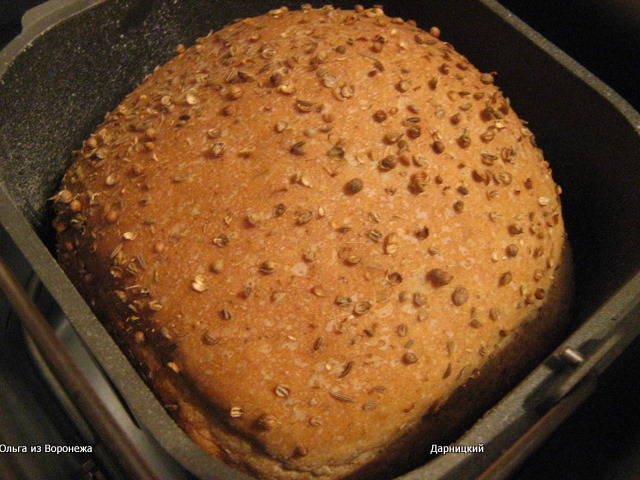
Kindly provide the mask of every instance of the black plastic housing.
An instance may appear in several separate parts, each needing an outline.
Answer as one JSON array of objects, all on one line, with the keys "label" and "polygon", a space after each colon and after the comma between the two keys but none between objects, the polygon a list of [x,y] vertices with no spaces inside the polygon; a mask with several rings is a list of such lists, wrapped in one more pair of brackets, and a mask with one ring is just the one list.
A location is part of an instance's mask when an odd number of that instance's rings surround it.
[{"label": "black plastic housing", "polygon": [[[546,415],[589,376],[598,375],[639,333],[640,299],[640,116],[613,91],[493,0],[404,0],[385,6],[386,14],[414,20],[425,29],[437,24],[443,36],[482,71],[497,71],[496,81],[520,116],[527,120],[553,170],[555,180],[562,186],[565,217],[576,264],[576,294],[573,309],[573,331],[558,351],[568,347],[580,353],[586,361],[570,370],[559,368],[556,356],[546,360],[457,442],[466,445],[484,444],[483,455],[443,455],[401,478],[408,480],[476,478],[502,457],[504,452],[546,420]],[[172,422],[58,267],[53,256],[53,233],[49,200],[72,159],[72,153],[103,119],[155,66],[169,59],[178,43],[189,45],[197,38],[237,18],[260,14],[282,5],[299,6],[296,2],[276,0],[92,0],[71,0],[40,11],[22,33],[0,53],[0,221],[135,414],[172,456],[201,479],[246,479],[203,454]],[[351,8],[353,4],[337,1],[333,5]],[[321,7],[325,2],[310,2]]]}]

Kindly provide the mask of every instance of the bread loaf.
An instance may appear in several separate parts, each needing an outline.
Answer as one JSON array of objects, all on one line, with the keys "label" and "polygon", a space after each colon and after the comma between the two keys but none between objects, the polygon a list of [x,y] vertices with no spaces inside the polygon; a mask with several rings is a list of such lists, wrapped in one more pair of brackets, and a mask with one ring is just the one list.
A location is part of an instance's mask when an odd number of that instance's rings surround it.
[{"label": "bread loaf", "polygon": [[82,145],[54,200],[60,264],[172,416],[200,447],[220,459],[263,480],[385,478],[417,464],[432,443],[449,442],[557,342],[565,328],[571,285],[571,264],[557,187],[534,137],[495,84],[493,73],[481,73],[439,36],[437,27],[425,32],[412,22],[386,16],[380,8],[345,10],[304,6],[299,12],[281,8],[259,17],[240,20],[200,40],[148,76]]}]

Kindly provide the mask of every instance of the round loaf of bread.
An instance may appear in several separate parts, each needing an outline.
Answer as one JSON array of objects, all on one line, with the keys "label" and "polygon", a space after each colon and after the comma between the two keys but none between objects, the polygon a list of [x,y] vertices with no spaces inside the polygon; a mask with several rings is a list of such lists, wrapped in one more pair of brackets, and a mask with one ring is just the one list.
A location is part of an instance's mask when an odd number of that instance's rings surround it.
[{"label": "round loaf of bread", "polygon": [[82,145],[54,200],[60,264],[180,426],[207,452],[261,479],[328,479],[385,478],[420,462],[432,443],[449,442],[556,343],[565,329],[572,277],[558,188],[532,134],[514,112],[489,73],[481,73],[439,36],[437,27],[426,33],[412,22],[386,17],[381,8],[346,10],[304,7],[297,12],[282,8],[259,17],[241,20],[201,39],[148,76]]}]

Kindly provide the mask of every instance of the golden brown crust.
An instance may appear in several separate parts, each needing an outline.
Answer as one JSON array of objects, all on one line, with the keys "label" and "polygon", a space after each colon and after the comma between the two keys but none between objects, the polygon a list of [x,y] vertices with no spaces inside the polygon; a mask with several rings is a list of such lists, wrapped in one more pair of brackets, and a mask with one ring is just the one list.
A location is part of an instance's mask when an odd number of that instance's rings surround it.
[{"label": "golden brown crust", "polygon": [[[417,432],[429,441],[448,441],[468,417],[464,407],[446,406],[446,400],[471,378],[485,375],[487,380],[466,385],[483,398],[530,362],[508,354],[516,345],[526,347],[533,360],[550,347],[562,330],[569,291],[569,260],[557,187],[532,135],[514,113],[489,74],[482,74],[449,45],[407,22],[386,17],[380,9],[345,11],[328,8],[290,12],[285,8],[235,23],[201,40],[145,79],[83,145],[55,200],[61,264],[182,427],[207,451],[264,479],[346,478],[366,465],[390,457]],[[468,409],[475,415],[488,405]]]}]

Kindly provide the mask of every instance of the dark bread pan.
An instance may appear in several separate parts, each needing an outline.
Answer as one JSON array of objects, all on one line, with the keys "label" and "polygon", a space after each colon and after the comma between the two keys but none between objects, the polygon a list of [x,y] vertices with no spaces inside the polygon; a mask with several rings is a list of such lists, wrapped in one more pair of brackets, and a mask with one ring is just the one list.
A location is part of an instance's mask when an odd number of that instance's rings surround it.
[{"label": "dark bread pan", "polygon": [[[444,37],[483,71],[498,71],[497,81],[518,113],[527,120],[552,167],[556,181],[562,186],[565,216],[576,263],[576,287],[572,331],[563,344],[458,440],[456,445],[482,445],[482,452],[441,455],[401,478],[405,480],[504,478],[590,393],[599,375],[640,332],[640,141],[640,116],[612,90],[493,0],[408,0],[385,5],[386,14],[414,20],[422,27],[440,26]],[[0,222],[95,359],[118,390],[138,422],[181,464],[199,478],[240,480],[245,477],[205,455],[178,429],[98,322],[57,265],[53,253],[50,198],[71,161],[72,153],[110,111],[157,65],[169,59],[178,43],[187,44],[236,18],[260,14],[284,4],[296,8],[298,3],[269,0],[52,0],[27,15],[23,32],[0,53]],[[354,5],[336,1],[334,6],[350,8]]]}]

